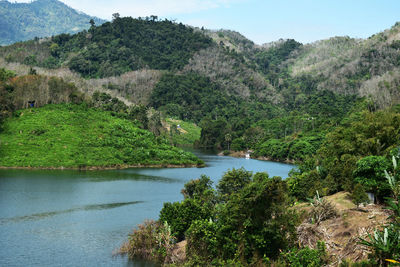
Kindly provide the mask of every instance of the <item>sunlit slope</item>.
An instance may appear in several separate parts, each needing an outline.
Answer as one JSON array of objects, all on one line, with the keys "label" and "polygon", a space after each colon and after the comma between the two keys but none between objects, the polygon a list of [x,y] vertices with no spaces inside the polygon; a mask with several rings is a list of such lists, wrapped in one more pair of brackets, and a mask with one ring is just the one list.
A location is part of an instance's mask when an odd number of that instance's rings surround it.
[{"label": "sunlit slope", "polygon": [[104,167],[124,167],[136,165],[158,165],[162,166],[173,165],[196,165],[199,161],[193,154],[185,152],[177,148],[169,146],[164,139],[158,138],[148,131],[138,128],[134,122],[112,116],[109,112],[101,111],[82,105],[62,104],[60,105],[48,105],[42,108],[28,109],[18,111],[16,116],[7,120],[4,125],[4,129],[0,136],[1,145],[0,149],[0,166],[15,167],[62,167],[75,168]]}]

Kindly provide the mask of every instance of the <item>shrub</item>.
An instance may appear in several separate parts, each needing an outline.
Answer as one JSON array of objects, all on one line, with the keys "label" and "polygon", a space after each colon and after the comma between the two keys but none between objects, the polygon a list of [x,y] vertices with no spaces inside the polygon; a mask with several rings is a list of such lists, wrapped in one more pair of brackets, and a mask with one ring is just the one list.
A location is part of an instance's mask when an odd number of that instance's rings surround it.
[{"label": "shrub", "polygon": [[310,267],[317,267],[322,266],[328,263],[328,255],[326,251],[326,247],[324,242],[319,241],[317,245],[317,249],[311,249],[307,247],[300,249],[294,249],[286,253],[282,253],[280,260],[285,262],[287,266],[296,267],[301,267],[305,266]]},{"label": "shrub", "polygon": [[351,196],[353,202],[357,207],[358,208],[360,204],[369,202],[369,200],[368,196],[365,191],[362,185],[358,184],[354,187],[354,189]]},{"label": "shrub", "polygon": [[218,231],[217,224],[211,220],[197,220],[192,223],[190,227],[186,233],[187,247],[187,254],[188,260],[194,260],[199,263],[202,262],[204,266],[210,264],[212,260],[218,257],[219,246],[216,235]]},{"label": "shrub", "polygon": [[208,219],[212,216],[211,207],[208,205],[204,205],[198,200],[189,198],[184,200],[183,202],[165,203],[160,213],[159,218],[161,222],[166,222],[170,225],[173,236],[177,238],[178,241],[182,241],[185,237],[185,233],[189,228],[194,220],[199,220],[204,219]]},{"label": "shrub", "polygon": [[318,224],[323,221],[337,216],[337,212],[335,207],[325,198],[320,198],[317,190],[317,194],[311,201],[312,208],[310,213],[309,218],[310,223],[314,223]]},{"label": "shrub", "polygon": [[160,262],[165,263],[171,262],[173,248],[176,240],[171,234],[171,229],[167,223],[162,224],[162,223],[154,221],[146,221],[146,222],[138,226],[138,228],[134,230],[132,234],[129,235],[129,239],[127,243],[123,244],[119,252],[122,254],[128,254],[130,259],[138,258]]}]

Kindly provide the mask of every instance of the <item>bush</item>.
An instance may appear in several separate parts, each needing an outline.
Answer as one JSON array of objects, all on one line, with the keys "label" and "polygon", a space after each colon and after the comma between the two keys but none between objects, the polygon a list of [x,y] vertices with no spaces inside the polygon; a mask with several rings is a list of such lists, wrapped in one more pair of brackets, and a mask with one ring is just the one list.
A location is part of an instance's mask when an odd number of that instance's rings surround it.
[{"label": "bush", "polygon": [[358,184],[354,187],[354,189],[351,196],[353,202],[357,207],[358,208],[360,204],[367,203],[369,202],[369,198],[364,189],[362,185]]},{"label": "bush", "polygon": [[189,228],[194,220],[198,220],[211,218],[212,214],[211,207],[207,205],[203,205],[199,200],[187,198],[182,202],[169,203],[165,203],[161,211],[160,210],[159,220],[162,222],[166,222],[170,225],[173,236],[177,238],[178,241],[182,241],[185,237],[185,233]]},{"label": "bush", "polygon": [[300,249],[294,249],[286,253],[281,253],[280,261],[285,262],[287,266],[296,267],[301,267],[305,266],[310,267],[317,267],[326,265],[328,262],[328,256],[326,251],[326,247],[324,242],[318,242],[317,249],[311,249],[307,247]]},{"label": "bush", "polygon": [[197,220],[192,223],[190,227],[186,233],[187,247],[187,252],[186,254],[189,260],[195,261],[204,263],[201,265],[209,265],[212,261],[214,259],[218,257],[219,246],[216,235],[218,231],[217,226],[218,225],[211,220]]},{"label": "bush", "polygon": [[147,221],[143,224],[139,225],[137,229],[134,230],[132,234],[129,235],[129,240],[121,247],[119,252],[122,254],[128,254],[130,259],[134,259],[138,258],[165,263],[171,262],[173,247],[174,249],[175,239],[171,234],[171,230],[168,224],[166,223],[163,224],[155,221]]},{"label": "bush", "polygon": [[323,221],[337,216],[337,212],[335,207],[327,200],[324,198],[320,198],[318,193],[317,191],[317,195],[313,198],[311,202],[312,208],[310,213],[309,218],[310,223],[314,223],[318,224]]}]

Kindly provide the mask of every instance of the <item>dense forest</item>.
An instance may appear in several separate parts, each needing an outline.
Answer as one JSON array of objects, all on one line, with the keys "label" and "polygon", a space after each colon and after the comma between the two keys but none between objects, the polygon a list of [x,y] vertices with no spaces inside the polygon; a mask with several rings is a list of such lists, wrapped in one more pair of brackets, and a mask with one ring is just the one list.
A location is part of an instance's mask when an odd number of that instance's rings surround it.
[{"label": "dense forest", "polygon": [[50,37],[57,34],[66,33],[76,33],[90,27],[89,21],[92,19],[98,26],[106,21],[77,11],[66,5],[60,1],[54,0],[37,0],[30,3],[15,3],[5,0],[0,0],[0,45],[8,45],[16,42],[29,40],[38,37]]}]

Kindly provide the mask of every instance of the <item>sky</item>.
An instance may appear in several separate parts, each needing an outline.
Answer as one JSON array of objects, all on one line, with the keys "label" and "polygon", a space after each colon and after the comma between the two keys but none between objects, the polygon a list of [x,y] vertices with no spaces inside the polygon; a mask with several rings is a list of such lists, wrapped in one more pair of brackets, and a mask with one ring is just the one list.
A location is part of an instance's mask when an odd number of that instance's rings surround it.
[{"label": "sky", "polygon": [[[113,13],[118,13],[122,16],[142,17],[156,15],[161,18],[172,19],[189,25],[211,29],[228,29],[237,31],[256,43],[261,44],[277,40],[291,38],[303,43],[307,43],[335,36],[349,36],[355,38],[365,38],[389,28],[400,20],[400,0],[60,0],[75,9],[82,11],[90,15],[110,20]],[[15,2],[30,2],[30,0],[18,0]]]}]

